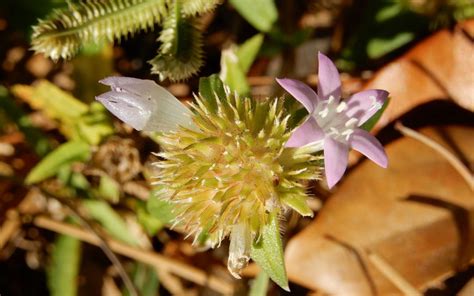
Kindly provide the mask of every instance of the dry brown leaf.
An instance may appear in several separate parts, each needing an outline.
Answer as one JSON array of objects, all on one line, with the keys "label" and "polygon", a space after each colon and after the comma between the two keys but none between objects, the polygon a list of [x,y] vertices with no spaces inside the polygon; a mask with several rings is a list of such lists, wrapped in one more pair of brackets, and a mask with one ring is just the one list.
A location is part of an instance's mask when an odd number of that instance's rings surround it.
[{"label": "dry brown leaf", "polygon": [[467,296],[474,295],[474,279],[471,279],[462,289],[459,293],[458,296]]},{"label": "dry brown leaf", "polygon": [[[388,169],[383,169],[366,160],[349,175],[325,205],[316,220],[300,233],[290,240],[285,253],[288,273],[290,280],[313,289],[319,289],[333,295],[362,295],[400,293],[398,289],[377,270],[367,259],[367,250],[376,253],[413,286],[422,290],[432,281],[449,274],[463,266],[472,258],[474,251],[474,202],[473,193],[460,175],[438,154],[423,144],[410,138],[403,138],[388,146],[387,151],[390,163]],[[444,130],[472,164],[474,160],[474,145],[473,128],[452,127]],[[439,133],[427,128],[424,133],[438,142],[448,146]]]},{"label": "dry brown leaf", "polygon": [[452,31],[446,30],[441,30],[417,45],[406,54],[378,71],[373,79],[363,88],[367,89],[376,88],[385,89],[390,92],[392,100],[375,129],[378,130],[415,107],[433,100],[450,98],[464,108],[474,112],[474,46],[473,42],[474,30],[474,19],[458,24]]}]

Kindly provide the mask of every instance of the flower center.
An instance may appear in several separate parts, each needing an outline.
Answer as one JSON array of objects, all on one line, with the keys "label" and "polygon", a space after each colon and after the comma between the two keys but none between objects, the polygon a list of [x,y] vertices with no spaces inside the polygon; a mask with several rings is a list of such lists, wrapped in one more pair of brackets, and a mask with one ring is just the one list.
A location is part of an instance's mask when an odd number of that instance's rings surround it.
[{"label": "flower center", "polygon": [[346,102],[342,101],[337,103],[334,97],[330,96],[327,100],[319,103],[312,114],[318,124],[323,130],[325,134],[330,136],[336,140],[344,143],[348,142],[354,130],[358,125],[358,119],[346,115],[346,111],[348,107]]}]

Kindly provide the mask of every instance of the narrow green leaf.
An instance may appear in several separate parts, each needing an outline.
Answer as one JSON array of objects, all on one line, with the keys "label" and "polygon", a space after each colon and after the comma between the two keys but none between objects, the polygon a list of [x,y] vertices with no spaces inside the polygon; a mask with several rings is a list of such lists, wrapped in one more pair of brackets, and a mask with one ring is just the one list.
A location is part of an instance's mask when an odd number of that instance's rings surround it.
[{"label": "narrow green leaf", "polygon": [[119,184],[112,178],[106,175],[101,175],[98,189],[100,197],[101,197],[114,203],[118,202],[120,198],[120,191]]},{"label": "narrow green leaf", "polygon": [[241,15],[253,26],[259,30],[264,32],[268,32],[272,27],[278,16],[278,12],[273,0],[230,0],[230,2]]},{"label": "narrow green leaf", "polygon": [[106,111],[104,107],[98,102],[94,102],[89,106],[46,80],[42,80],[36,86],[16,85],[12,88],[13,93],[24,100],[34,109],[44,112],[47,116],[60,122],[59,129],[69,140],[84,140],[93,145],[97,145],[105,137],[113,133],[113,129]]},{"label": "narrow green leaf", "polygon": [[241,95],[245,95],[249,93],[250,89],[248,82],[247,83],[246,73],[241,69],[238,58],[236,54],[236,47],[232,47],[222,51],[221,60],[221,68],[220,77],[225,84],[228,85],[231,90],[236,92]]},{"label": "narrow green leaf", "polygon": [[307,198],[308,197],[299,195],[293,194],[283,194],[281,198],[281,202],[292,208],[293,210],[297,211],[300,215],[312,217],[313,216],[313,212],[307,203]]},{"label": "narrow green leaf", "polygon": [[46,80],[42,80],[33,86],[21,85],[14,85],[12,88],[12,92],[23,99],[35,109],[45,112],[50,118],[66,121],[70,120],[86,112],[88,109],[87,105],[73,97],[72,95],[60,89],[60,88]]},{"label": "narrow green leaf", "polygon": [[[131,276],[131,278],[140,295],[143,296],[155,296],[159,295],[158,291],[159,287],[159,283],[157,274],[154,267],[142,263],[136,262],[133,266],[133,270]],[[130,292],[126,289],[123,289],[123,296],[130,296]]]},{"label": "narrow green leaf", "polygon": [[361,128],[367,131],[370,131],[376,124],[381,117],[383,113],[386,109],[390,101],[390,97],[388,97],[380,109],[370,118],[363,124],[362,123]]},{"label": "narrow green leaf", "polygon": [[263,271],[269,275],[271,279],[283,289],[289,292],[288,280],[284,263],[283,250],[279,229],[279,223],[277,215],[274,211],[270,216],[269,223],[264,228],[262,236],[260,240],[252,245],[251,254],[251,258],[261,267]]},{"label": "narrow green leaf", "polygon": [[381,38],[375,37],[368,41],[367,48],[367,53],[369,58],[373,59],[377,59],[405,45],[414,40],[415,36],[415,32],[398,32],[395,36],[379,37]]},{"label": "narrow green leaf", "polygon": [[204,101],[209,109],[214,110],[218,107],[216,102],[215,95],[216,95],[220,98],[224,98],[226,97],[223,83],[217,74],[213,74],[208,77],[204,77],[200,78],[199,83],[199,92],[201,96],[205,99]]},{"label": "narrow green leaf", "polygon": [[70,179],[70,185],[74,188],[78,189],[87,190],[90,188],[90,184],[86,177],[81,173],[79,172],[73,172]]},{"label": "narrow green leaf", "polygon": [[148,199],[146,207],[148,212],[150,213],[150,215],[158,219],[164,223],[168,223],[172,221],[175,217],[173,213],[173,205],[170,203],[161,199],[157,196],[155,194],[151,194],[153,195]]},{"label": "narrow green leaf", "polygon": [[248,72],[250,68],[258,54],[264,39],[264,34],[257,34],[250,38],[240,45],[239,46],[236,53],[239,63],[241,69],[244,73]]},{"label": "narrow green leaf", "polygon": [[59,235],[56,239],[51,257],[51,264],[48,269],[47,275],[49,291],[52,296],[73,296],[77,295],[78,281],[78,275],[80,263],[81,243],[79,240],[65,235]]},{"label": "narrow green leaf", "polygon": [[55,175],[62,166],[72,164],[70,163],[84,161],[88,159],[90,155],[90,147],[87,143],[79,141],[71,141],[63,144],[50,153],[37,164],[29,173],[25,180],[26,185],[37,183]]},{"label": "narrow green leaf", "polygon": [[144,228],[148,235],[153,236],[167,224],[162,221],[162,220],[150,214],[147,210],[145,206],[146,205],[140,205],[135,208],[135,209],[137,215],[137,219],[141,226]]},{"label": "narrow green leaf", "polygon": [[263,271],[261,271],[256,278],[252,281],[251,282],[251,287],[249,292],[249,296],[265,296],[267,295],[268,285],[269,276]]},{"label": "narrow green leaf", "polygon": [[119,240],[134,246],[137,245],[137,240],[130,232],[124,220],[120,216],[107,202],[96,200],[85,200],[81,203],[87,210],[90,216],[94,219],[98,221],[111,236]]}]

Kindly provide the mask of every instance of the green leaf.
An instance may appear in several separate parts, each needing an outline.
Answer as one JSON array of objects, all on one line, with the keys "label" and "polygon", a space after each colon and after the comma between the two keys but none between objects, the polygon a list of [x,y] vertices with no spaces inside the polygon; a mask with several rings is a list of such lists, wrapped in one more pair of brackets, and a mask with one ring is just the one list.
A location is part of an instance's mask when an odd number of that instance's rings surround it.
[{"label": "green leaf", "polygon": [[297,211],[300,215],[312,217],[313,216],[313,212],[307,203],[307,196],[303,196],[294,194],[283,194],[281,198],[281,202],[292,208],[293,210]]},{"label": "green leaf", "polygon": [[279,229],[279,223],[277,214],[274,212],[269,215],[269,223],[264,227],[261,239],[257,242],[253,243],[251,251],[251,258],[261,267],[263,271],[269,275],[271,279],[283,289],[289,292],[288,280],[284,263],[283,250]]},{"label": "green leaf", "polygon": [[377,38],[375,37],[368,42],[367,47],[367,53],[370,59],[376,59],[381,57],[393,51],[414,40],[415,36],[414,32],[400,32],[393,36],[389,36],[385,38]]},{"label": "green leaf", "polygon": [[225,84],[229,86],[230,89],[242,95],[247,95],[250,91],[250,87],[247,81],[246,75],[257,55],[263,42],[264,34],[257,34],[239,46],[234,45],[229,48],[222,51],[221,60],[221,68],[220,77]]},{"label": "green leaf", "polygon": [[93,102],[90,106],[90,108],[88,112],[82,115],[76,120],[76,124],[77,134],[80,139],[83,139],[92,145],[98,145],[102,140],[108,136],[113,134],[114,130],[107,112],[104,106],[97,102]]},{"label": "green leaf", "polygon": [[0,85],[0,107],[4,112],[2,113],[17,125],[19,129],[24,135],[28,143],[34,150],[39,156],[43,156],[47,154],[51,149],[50,143],[45,135],[38,129],[33,126],[27,114],[24,113],[14,102],[9,96],[6,88]]},{"label": "green leaf", "polygon": [[235,91],[241,95],[247,95],[250,91],[250,87],[247,81],[246,74],[241,68],[239,62],[236,52],[237,48],[235,46],[230,48],[229,48],[222,51],[221,60],[221,68],[220,77],[225,84],[233,91]]},{"label": "green leaf", "polygon": [[251,287],[249,292],[249,296],[266,296],[267,294],[269,277],[268,276],[265,272],[261,271],[256,278],[252,281],[251,282]]},{"label": "green leaf", "polygon": [[79,172],[73,172],[71,175],[70,181],[70,185],[74,188],[78,189],[87,190],[90,188],[90,184],[86,177],[81,173]]},{"label": "green leaf", "polygon": [[47,275],[49,291],[52,296],[73,296],[77,295],[78,281],[78,275],[80,263],[81,243],[79,240],[65,235],[59,235],[54,244],[54,248],[51,257],[51,264],[48,269]]},{"label": "green leaf", "polygon": [[363,124],[362,124],[360,128],[365,129],[363,130],[370,131],[374,127],[386,109],[390,101],[390,97],[388,97],[380,109],[370,118]]},{"label": "green leaf", "polygon": [[239,46],[236,53],[239,63],[241,69],[244,73],[248,72],[250,68],[258,54],[264,39],[264,34],[257,34],[250,38],[240,45]]},{"label": "green leaf", "polygon": [[90,147],[87,143],[79,141],[71,141],[63,144],[50,153],[44,158],[30,171],[25,180],[25,184],[30,185],[44,180],[57,174],[62,166],[69,165],[73,163],[87,160],[90,155]]},{"label": "green leaf", "polygon": [[148,235],[153,236],[160,230],[165,226],[165,223],[159,219],[153,216],[147,211],[145,207],[141,206],[136,208],[137,219],[141,226],[144,228]]},{"label": "green leaf", "polygon": [[50,118],[62,121],[69,121],[88,111],[88,106],[75,98],[70,94],[60,89],[60,88],[46,80],[42,80],[33,86],[21,85],[14,85],[12,88],[12,92],[23,99],[35,109],[45,112]]},{"label": "green leaf", "polygon": [[153,193],[148,200],[146,206],[147,210],[150,214],[152,216],[158,219],[164,223],[168,223],[172,221],[175,217],[173,213],[173,208],[174,208],[172,204],[159,198],[155,193]]},{"label": "green leaf", "polygon": [[259,30],[264,32],[268,32],[272,27],[274,23],[278,17],[278,13],[277,9],[273,0],[230,0],[230,2],[241,15],[253,26]]},{"label": "green leaf", "polygon": [[131,245],[136,246],[137,244],[137,240],[130,232],[125,222],[115,210],[107,203],[103,201],[95,200],[85,200],[81,203],[88,211],[89,215],[94,219],[98,221],[111,236],[121,241]]},{"label": "green leaf", "polygon": [[360,20],[353,29],[354,33],[346,40],[344,49],[341,52],[340,58],[337,62],[338,68],[345,70],[363,69],[373,67],[373,59],[378,59],[383,58],[389,60],[399,54],[397,50],[404,46],[418,37],[425,35],[428,29],[429,23],[429,18],[413,11],[405,2],[410,2],[398,0],[396,1],[368,1],[364,10],[360,13],[356,15],[354,11],[350,17],[356,17]]},{"label": "green leaf", "polygon": [[[159,285],[158,277],[155,270],[152,266],[141,263],[135,262],[133,268],[131,278],[135,287],[138,289],[139,295],[144,296],[155,296],[159,295],[158,291]],[[123,296],[128,296],[130,295],[129,291],[125,289],[123,292]]]},{"label": "green leaf", "polygon": [[34,109],[44,112],[47,116],[60,122],[59,129],[69,140],[84,140],[93,145],[97,145],[105,137],[113,133],[114,131],[105,108],[99,102],[94,102],[89,106],[46,80],[42,80],[36,86],[16,85],[12,88],[13,93],[24,100]]},{"label": "green leaf", "polygon": [[203,102],[206,103],[207,107],[211,110],[216,110],[217,106],[215,95],[216,95],[220,98],[225,98],[226,96],[223,83],[217,74],[213,74],[208,77],[204,77],[200,78],[199,83],[199,91],[200,95],[204,98]]},{"label": "green leaf", "polygon": [[110,202],[115,203],[119,201],[120,197],[120,188],[118,183],[112,178],[106,175],[101,175],[98,190],[99,195],[103,198],[110,201]]}]

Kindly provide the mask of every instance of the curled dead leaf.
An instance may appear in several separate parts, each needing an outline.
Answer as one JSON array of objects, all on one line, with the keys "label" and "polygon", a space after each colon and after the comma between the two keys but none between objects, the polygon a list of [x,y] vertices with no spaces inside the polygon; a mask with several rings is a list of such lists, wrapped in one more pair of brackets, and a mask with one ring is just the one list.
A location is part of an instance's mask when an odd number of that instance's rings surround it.
[{"label": "curled dead leaf", "polygon": [[[401,292],[368,260],[368,252],[376,253],[388,263],[410,284],[420,290],[425,289],[430,282],[450,274],[463,267],[472,259],[474,252],[474,204],[473,193],[462,177],[441,156],[425,145],[410,138],[403,138],[387,146],[387,152],[390,162],[388,169],[382,169],[369,161],[365,161],[353,170],[326,204],[314,222],[288,242],[285,256],[289,278],[296,283],[334,295],[384,295]],[[443,137],[433,129],[426,129],[423,133],[445,145],[455,144],[454,154],[461,152],[467,162],[474,163],[474,145],[473,128],[451,127],[444,130]]]}]

